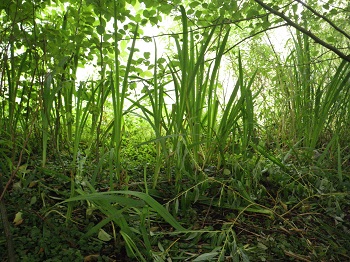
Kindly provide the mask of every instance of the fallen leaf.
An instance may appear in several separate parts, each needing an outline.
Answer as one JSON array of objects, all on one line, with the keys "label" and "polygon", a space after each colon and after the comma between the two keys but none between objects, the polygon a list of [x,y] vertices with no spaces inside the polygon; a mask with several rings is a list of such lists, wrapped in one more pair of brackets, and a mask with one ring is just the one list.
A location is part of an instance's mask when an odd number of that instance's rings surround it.
[{"label": "fallen leaf", "polygon": [[22,212],[17,212],[13,221],[14,225],[17,226],[23,223]]},{"label": "fallen leaf", "polygon": [[102,229],[100,229],[98,234],[98,238],[103,241],[107,242],[112,239],[112,236],[110,235]]},{"label": "fallen leaf", "polygon": [[90,255],[84,257],[84,262],[89,262],[98,261],[99,255],[97,254],[94,254]]}]

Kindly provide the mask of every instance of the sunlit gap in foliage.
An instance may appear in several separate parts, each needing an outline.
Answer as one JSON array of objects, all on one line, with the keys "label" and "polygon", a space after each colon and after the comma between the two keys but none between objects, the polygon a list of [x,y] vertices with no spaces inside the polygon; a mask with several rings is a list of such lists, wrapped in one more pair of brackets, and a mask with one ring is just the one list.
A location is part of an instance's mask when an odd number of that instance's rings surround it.
[{"label": "sunlit gap in foliage", "polygon": [[[139,39],[137,39],[135,47],[137,52],[135,54],[135,60],[140,59],[150,59],[152,65],[153,58],[155,54],[155,43],[156,41],[158,58],[162,58],[165,59],[165,53],[167,53],[171,50],[169,36],[164,34],[170,30],[176,30],[173,21],[172,17],[167,16],[163,16],[163,21],[156,26],[148,23],[144,26],[141,26],[139,30],[141,33]],[[98,59],[94,56],[93,60],[83,66],[78,68],[77,73],[77,87],[79,82],[83,81],[95,80],[99,78],[99,69],[96,65]],[[128,94],[129,98],[134,99],[132,100],[138,99],[143,92],[144,87],[144,83],[139,80],[131,79]],[[122,64],[126,62],[127,57],[131,43],[130,36],[125,35],[125,38],[119,40],[120,44],[120,56]],[[141,62],[138,66],[142,71],[141,76],[138,72],[139,77],[147,79],[152,79],[153,71],[148,66]],[[113,18],[106,24],[106,30],[110,35],[113,31]],[[125,109],[131,106],[133,103],[126,99],[124,107]],[[170,96],[165,98],[167,103],[170,104],[174,101]],[[130,22],[128,18],[119,26],[122,27]],[[112,99],[109,97],[107,100],[111,103]],[[110,38],[109,42],[112,42]]]}]

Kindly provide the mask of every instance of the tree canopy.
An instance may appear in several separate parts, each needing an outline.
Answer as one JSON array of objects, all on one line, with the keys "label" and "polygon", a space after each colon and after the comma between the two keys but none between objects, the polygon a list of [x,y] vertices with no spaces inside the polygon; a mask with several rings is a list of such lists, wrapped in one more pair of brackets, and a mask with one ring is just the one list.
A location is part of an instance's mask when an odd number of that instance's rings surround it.
[{"label": "tree canopy", "polygon": [[[127,1],[94,0],[78,1],[24,1],[4,0],[0,5],[2,23],[1,27],[2,51],[5,61],[9,50],[25,53],[36,58],[36,62],[49,67],[62,63],[67,66],[69,63],[83,65],[95,56],[107,64],[113,57],[113,40],[131,39],[136,25],[140,25],[140,35],[142,35],[142,27],[149,23],[156,26],[165,16],[173,16],[175,21],[181,19],[178,5],[183,4],[194,30],[202,31],[208,27],[220,24],[233,26],[232,35],[242,34],[241,40],[246,37],[253,37],[273,28],[291,26],[311,38],[315,43],[323,46],[345,60],[349,61],[348,52],[350,36],[348,32],[349,4],[342,1],[304,1],[299,0],[289,1],[264,1],[260,0],[228,1],[139,1],[135,0]],[[118,20],[114,28],[110,26],[114,19]],[[52,61],[51,57],[55,57],[57,61]]]}]

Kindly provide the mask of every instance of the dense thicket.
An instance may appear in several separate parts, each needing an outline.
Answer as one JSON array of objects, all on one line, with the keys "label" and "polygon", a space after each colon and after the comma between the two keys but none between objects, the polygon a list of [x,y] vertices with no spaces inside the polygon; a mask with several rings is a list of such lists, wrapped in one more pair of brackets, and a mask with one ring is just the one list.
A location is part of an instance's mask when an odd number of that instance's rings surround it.
[{"label": "dense thicket", "polygon": [[[70,259],[107,259],[116,256],[144,261],[186,260],[203,261],[269,260],[290,258],[304,260],[348,260],[349,230],[349,196],[350,152],[349,148],[350,104],[350,30],[349,26],[350,4],[342,1],[272,1],[253,0],[231,1],[112,1],[108,0],[52,1],[4,0],[0,5],[0,166],[1,212],[5,237],[0,243],[7,243],[8,261],[20,259],[24,261],[58,259],[62,256],[56,247],[62,247]],[[47,243],[51,235],[63,233],[70,238],[68,248],[65,238],[56,237],[52,245]],[[106,243],[114,247],[112,251],[102,254]],[[14,218],[14,226],[6,223]],[[41,235],[43,240],[33,247]]]}]

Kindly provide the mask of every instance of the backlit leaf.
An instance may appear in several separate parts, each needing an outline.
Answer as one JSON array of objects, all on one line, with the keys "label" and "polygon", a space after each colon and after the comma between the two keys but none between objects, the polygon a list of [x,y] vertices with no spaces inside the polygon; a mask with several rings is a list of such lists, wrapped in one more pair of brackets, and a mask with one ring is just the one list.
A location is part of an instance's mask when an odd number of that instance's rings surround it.
[{"label": "backlit leaf", "polygon": [[13,223],[16,227],[17,226],[23,223],[23,219],[22,217],[23,213],[21,212],[17,212],[13,221]]},{"label": "backlit leaf", "polygon": [[98,239],[103,240],[101,241],[107,242],[112,239],[112,236],[107,233],[107,232],[102,229],[100,229],[98,235]]}]

